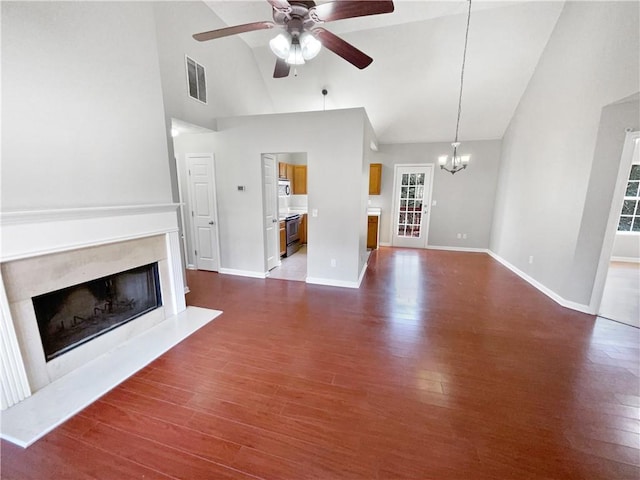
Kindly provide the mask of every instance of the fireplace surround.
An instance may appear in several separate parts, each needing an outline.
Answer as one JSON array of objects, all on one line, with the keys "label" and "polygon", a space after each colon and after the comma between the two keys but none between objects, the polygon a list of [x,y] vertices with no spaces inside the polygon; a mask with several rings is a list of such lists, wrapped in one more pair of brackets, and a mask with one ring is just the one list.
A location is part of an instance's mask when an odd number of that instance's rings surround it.
[{"label": "fireplace surround", "polygon": [[[2,246],[0,258],[0,326],[2,330],[2,344],[0,350],[3,409],[15,404],[67,374],[81,367],[100,355],[110,351],[127,340],[161,323],[167,318],[185,310],[183,271],[180,256],[176,204],[108,207],[4,213],[0,217],[2,228]],[[158,289],[162,305],[141,314],[125,324],[94,337],[71,350],[52,356],[46,353],[41,340],[33,299],[47,293],[145,266],[157,264]]]}]

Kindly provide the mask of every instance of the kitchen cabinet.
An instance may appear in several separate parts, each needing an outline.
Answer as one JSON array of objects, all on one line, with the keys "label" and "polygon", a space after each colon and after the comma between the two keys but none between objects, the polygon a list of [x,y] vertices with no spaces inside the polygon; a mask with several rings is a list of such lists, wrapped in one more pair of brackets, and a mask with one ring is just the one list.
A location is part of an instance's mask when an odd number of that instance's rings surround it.
[{"label": "kitchen cabinet", "polygon": [[287,178],[287,163],[283,162],[279,162],[278,165],[278,177],[281,179]]},{"label": "kitchen cabinet", "polygon": [[381,191],[382,163],[370,163],[369,188],[369,195],[380,195]]},{"label": "kitchen cabinet", "polygon": [[302,217],[299,230],[300,242],[302,244],[307,244],[307,214],[303,214]]},{"label": "kitchen cabinet", "polygon": [[293,165],[293,179],[292,186],[293,194],[300,195],[307,195],[307,165]]},{"label": "kitchen cabinet", "polygon": [[278,175],[280,179],[288,179],[293,185],[294,177],[294,164],[289,164],[285,162],[278,162]]},{"label": "kitchen cabinet", "polygon": [[378,245],[378,230],[379,216],[368,216],[367,242],[367,249],[376,249]]},{"label": "kitchen cabinet", "polygon": [[279,223],[280,245],[280,255],[281,257],[286,254],[287,246],[287,242],[286,225],[285,221],[280,221]]}]

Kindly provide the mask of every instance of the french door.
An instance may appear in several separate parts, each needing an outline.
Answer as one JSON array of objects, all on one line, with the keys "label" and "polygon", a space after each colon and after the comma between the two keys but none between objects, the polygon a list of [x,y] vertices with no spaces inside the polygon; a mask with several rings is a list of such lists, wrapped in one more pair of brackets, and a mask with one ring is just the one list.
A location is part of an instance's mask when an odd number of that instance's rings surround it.
[{"label": "french door", "polygon": [[433,165],[396,165],[394,179],[394,196],[392,230],[392,245],[401,247],[426,248],[427,244],[429,217],[429,208],[431,201],[431,195],[433,172]]}]

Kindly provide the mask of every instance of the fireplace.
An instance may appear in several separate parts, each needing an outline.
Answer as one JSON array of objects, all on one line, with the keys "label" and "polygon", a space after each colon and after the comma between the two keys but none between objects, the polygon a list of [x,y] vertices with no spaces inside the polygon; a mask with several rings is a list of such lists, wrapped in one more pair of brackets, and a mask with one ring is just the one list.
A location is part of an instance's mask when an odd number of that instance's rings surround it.
[{"label": "fireplace", "polygon": [[46,361],[49,361],[61,355],[162,305],[157,262],[33,297],[32,300]]},{"label": "fireplace", "polygon": [[0,214],[3,237],[0,252],[0,318],[5,356],[0,359],[2,385],[2,409],[13,405],[109,352],[118,351],[118,347],[185,310],[184,289],[175,204],[149,205],[6,213]]}]

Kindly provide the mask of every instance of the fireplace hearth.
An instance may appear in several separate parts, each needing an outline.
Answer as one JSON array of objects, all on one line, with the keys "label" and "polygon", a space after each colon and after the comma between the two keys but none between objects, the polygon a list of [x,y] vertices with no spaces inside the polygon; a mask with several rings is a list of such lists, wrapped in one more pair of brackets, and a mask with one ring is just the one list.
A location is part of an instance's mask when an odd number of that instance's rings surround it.
[{"label": "fireplace hearth", "polygon": [[161,306],[162,302],[157,262],[36,296],[32,300],[41,340],[47,362],[87,342]]}]

